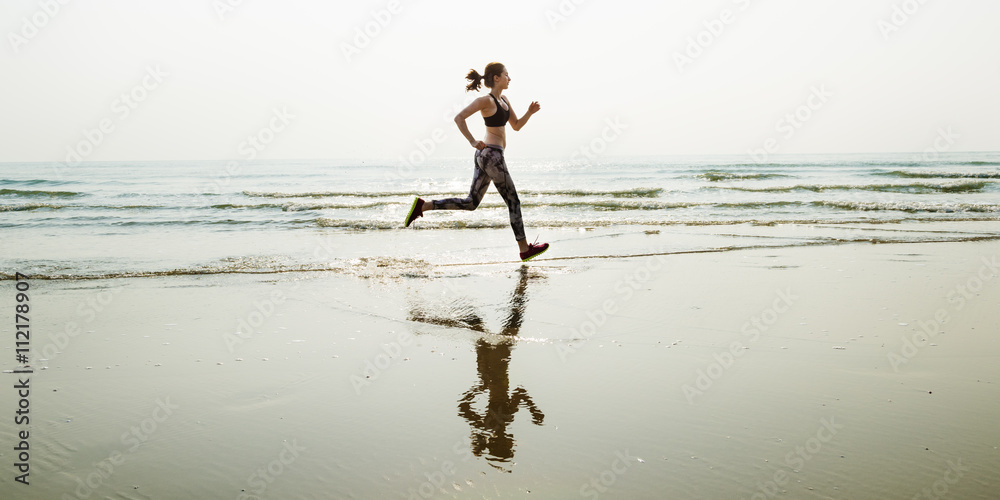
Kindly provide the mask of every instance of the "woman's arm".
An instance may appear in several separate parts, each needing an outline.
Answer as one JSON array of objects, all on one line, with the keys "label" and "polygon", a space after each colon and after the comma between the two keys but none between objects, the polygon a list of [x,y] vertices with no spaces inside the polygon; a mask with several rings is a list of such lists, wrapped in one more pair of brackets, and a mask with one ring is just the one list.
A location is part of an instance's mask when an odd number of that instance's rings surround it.
[{"label": "woman's arm", "polygon": [[[540,105],[537,101],[533,101],[530,105],[525,115],[519,118],[515,113],[513,105],[508,100],[507,102],[511,113],[509,121],[514,131],[519,131],[524,126],[532,115],[540,110]],[[505,101],[506,97],[504,97]]]},{"label": "woman's arm", "polygon": [[466,122],[466,119],[473,114],[483,109],[485,101],[485,97],[481,97],[476,99],[456,115],[454,120],[460,131],[472,146],[478,149],[485,149],[485,143],[476,140],[470,132]]}]

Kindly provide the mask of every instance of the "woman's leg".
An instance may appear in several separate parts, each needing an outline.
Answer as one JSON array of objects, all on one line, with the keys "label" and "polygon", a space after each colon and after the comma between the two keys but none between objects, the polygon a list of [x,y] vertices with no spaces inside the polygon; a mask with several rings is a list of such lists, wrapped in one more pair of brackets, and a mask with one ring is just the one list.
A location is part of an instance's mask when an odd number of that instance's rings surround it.
[{"label": "woman's leg", "polygon": [[508,207],[511,226],[522,252],[527,249],[526,239],[521,212],[521,205],[512,179],[505,163],[502,150],[495,148],[488,147],[482,151],[480,160],[484,170],[496,187],[499,193]]},{"label": "woman's leg", "polygon": [[490,177],[484,170],[480,163],[480,158],[482,151],[477,151],[475,161],[474,173],[470,189],[469,196],[465,198],[453,198],[441,200],[433,200],[428,203],[432,206],[424,209],[447,210],[475,210],[478,206],[485,195],[490,183]]}]

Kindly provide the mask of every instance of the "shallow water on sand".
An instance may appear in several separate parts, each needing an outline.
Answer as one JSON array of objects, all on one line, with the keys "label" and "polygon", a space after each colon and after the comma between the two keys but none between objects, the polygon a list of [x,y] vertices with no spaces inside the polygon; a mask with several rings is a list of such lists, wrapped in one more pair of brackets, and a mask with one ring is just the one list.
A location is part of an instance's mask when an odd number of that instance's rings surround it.
[{"label": "shallow water on sand", "polygon": [[[955,243],[776,248],[609,259],[571,259],[523,266],[509,263],[412,267],[412,273],[374,264],[367,273],[282,273],[275,275],[216,275],[35,282],[38,370],[34,376],[32,446],[38,447],[32,493],[43,499],[93,494],[138,498],[503,498],[530,494],[543,498],[767,498],[781,493],[792,498],[911,498],[926,488],[945,487],[957,498],[991,498],[1000,461],[996,425],[1000,345],[988,331],[999,290],[991,280],[959,310],[945,299],[946,292],[976,276],[995,243]],[[952,314],[945,333],[927,342],[921,328],[942,307]],[[917,339],[916,353],[895,366],[889,353],[907,353],[904,339]],[[57,340],[70,320],[78,324],[82,333]],[[109,471],[97,466],[111,456],[121,461]],[[6,443],[13,426],[4,420],[0,434]],[[13,492],[9,477],[2,477],[0,489]]]}]

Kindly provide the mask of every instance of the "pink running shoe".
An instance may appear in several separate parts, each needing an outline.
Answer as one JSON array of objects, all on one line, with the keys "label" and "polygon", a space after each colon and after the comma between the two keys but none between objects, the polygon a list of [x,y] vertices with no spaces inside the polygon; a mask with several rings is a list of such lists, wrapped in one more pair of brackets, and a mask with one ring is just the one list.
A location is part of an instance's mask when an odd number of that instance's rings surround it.
[{"label": "pink running shoe", "polygon": [[528,244],[528,251],[520,253],[520,257],[523,263],[530,260],[546,251],[549,247],[549,243],[535,244]]},{"label": "pink running shoe", "polygon": [[415,219],[422,216],[422,207],[424,202],[420,197],[416,197],[407,216],[404,227],[408,227]]}]

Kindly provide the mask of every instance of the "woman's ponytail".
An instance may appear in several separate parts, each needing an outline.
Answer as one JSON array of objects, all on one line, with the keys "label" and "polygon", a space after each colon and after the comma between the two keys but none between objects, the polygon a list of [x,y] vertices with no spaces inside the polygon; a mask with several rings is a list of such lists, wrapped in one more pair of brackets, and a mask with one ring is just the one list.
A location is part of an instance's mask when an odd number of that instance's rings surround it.
[{"label": "woman's ponytail", "polygon": [[480,88],[483,77],[474,68],[467,74],[466,79],[471,82],[466,86],[466,91],[476,91]]}]

